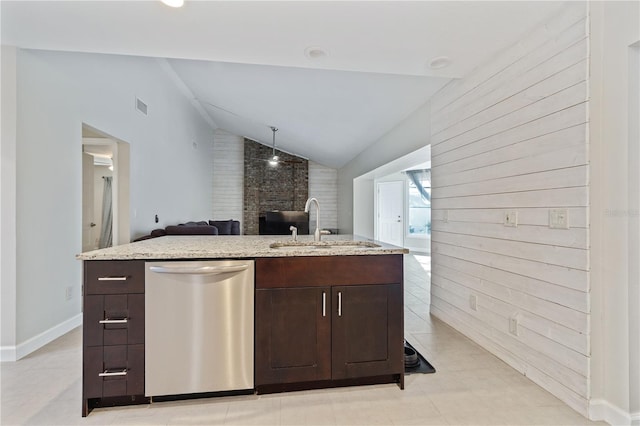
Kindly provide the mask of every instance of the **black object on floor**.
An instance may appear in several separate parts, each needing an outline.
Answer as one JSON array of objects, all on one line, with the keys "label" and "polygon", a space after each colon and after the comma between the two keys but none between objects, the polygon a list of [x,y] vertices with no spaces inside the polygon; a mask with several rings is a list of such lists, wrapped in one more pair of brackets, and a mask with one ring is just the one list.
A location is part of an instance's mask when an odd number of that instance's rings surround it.
[{"label": "black object on floor", "polygon": [[429,373],[435,373],[436,371],[434,367],[409,343],[405,339],[404,346],[405,374],[420,373],[428,374]]}]

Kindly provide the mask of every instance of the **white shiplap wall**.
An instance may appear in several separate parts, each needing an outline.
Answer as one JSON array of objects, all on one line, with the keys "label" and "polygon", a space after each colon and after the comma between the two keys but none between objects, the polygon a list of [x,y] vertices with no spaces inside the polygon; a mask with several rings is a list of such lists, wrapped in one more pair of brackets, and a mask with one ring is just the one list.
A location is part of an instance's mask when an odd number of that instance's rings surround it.
[{"label": "white shiplap wall", "polygon": [[[461,331],[581,413],[587,415],[590,367],[589,332],[588,181],[587,99],[588,57],[588,25],[585,3],[569,3],[563,12],[465,78],[451,82],[433,98],[431,115],[433,232],[432,239],[432,313]],[[549,229],[550,208],[568,208],[570,229]],[[503,226],[505,209],[518,211],[518,227]],[[518,335],[509,333],[509,320],[513,316],[519,320]],[[471,309],[470,296],[477,296],[477,310]]]},{"label": "white shiplap wall", "polygon": [[225,220],[232,219],[242,221],[243,213],[244,155],[244,138],[218,129],[215,133],[213,148],[214,152],[213,167],[213,203],[212,220]]},{"label": "white shiplap wall", "polygon": [[[320,225],[322,229],[337,229],[337,170],[309,161],[308,173],[309,181],[309,197],[314,197],[318,199],[320,207]],[[315,209],[312,208],[310,216],[310,234],[315,230]]]},{"label": "white shiplap wall", "polygon": [[[244,155],[244,138],[218,129],[214,135],[213,186],[213,206],[212,219],[217,220],[235,219],[242,221],[243,209]],[[309,174],[308,178],[309,192],[309,197],[316,197],[320,204],[320,224],[323,229],[337,229],[337,170],[309,161]],[[315,209],[311,211],[311,231],[315,230]]]}]

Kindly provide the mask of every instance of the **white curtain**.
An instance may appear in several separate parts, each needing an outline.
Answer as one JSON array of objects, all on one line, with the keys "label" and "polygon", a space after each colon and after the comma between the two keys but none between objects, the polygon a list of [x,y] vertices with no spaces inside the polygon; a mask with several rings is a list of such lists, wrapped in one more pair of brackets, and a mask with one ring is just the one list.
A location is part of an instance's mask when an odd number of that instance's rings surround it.
[{"label": "white curtain", "polygon": [[102,225],[99,243],[99,248],[112,247],[112,236],[113,238],[112,226],[112,177],[103,177],[104,181],[103,199],[102,208]]}]

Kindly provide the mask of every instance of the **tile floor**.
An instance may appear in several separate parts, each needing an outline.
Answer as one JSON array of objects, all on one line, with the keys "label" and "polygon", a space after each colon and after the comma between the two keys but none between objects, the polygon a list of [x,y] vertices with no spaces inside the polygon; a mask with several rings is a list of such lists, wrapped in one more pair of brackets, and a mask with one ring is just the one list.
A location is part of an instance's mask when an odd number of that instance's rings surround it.
[{"label": "tile floor", "polygon": [[3,363],[0,367],[0,425],[25,424],[64,425],[79,424],[214,425],[218,424],[259,425],[449,425],[476,424],[527,425],[579,425],[591,423],[557,399],[459,333],[429,315],[429,256],[414,254],[405,257],[405,337],[438,369],[436,374],[415,374],[406,377],[406,389],[402,392],[395,384],[308,391],[256,396],[245,396],[157,403],[145,405],[94,410],[87,418],[81,418],[81,328],[76,329],[16,363]]}]

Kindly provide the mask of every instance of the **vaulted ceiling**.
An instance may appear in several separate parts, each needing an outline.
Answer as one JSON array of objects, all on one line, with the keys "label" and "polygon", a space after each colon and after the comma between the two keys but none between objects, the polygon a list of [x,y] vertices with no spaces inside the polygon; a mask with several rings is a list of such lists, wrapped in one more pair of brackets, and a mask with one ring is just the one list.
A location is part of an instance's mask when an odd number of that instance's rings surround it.
[{"label": "vaulted ceiling", "polygon": [[[462,77],[514,42],[562,7],[562,2],[516,1],[508,2],[464,1],[189,1],[180,9],[169,8],[158,1],[4,1],[0,2],[2,43],[26,48],[157,57],[166,59],[165,65],[216,127],[271,145],[271,125],[279,128],[276,138],[278,148],[332,167],[341,167],[420,107],[450,79]],[[429,65],[432,60],[444,56],[450,58],[451,65],[434,70]]]}]

